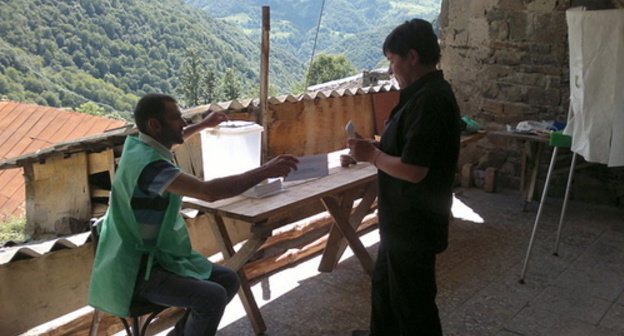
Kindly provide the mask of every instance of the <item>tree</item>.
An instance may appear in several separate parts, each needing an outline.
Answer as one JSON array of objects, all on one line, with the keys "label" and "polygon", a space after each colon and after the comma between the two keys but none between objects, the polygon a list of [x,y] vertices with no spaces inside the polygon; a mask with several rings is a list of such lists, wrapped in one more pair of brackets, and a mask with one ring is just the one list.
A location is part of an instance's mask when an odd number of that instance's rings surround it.
[{"label": "tree", "polygon": [[240,82],[238,78],[232,69],[228,69],[225,74],[223,78],[221,88],[222,86],[222,91],[226,100],[232,100],[236,99],[240,96],[241,90]]},{"label": "tree", "polygon": [[85,103],[76,108],[76,112],[87,114],[94,116],[98,116],[102,117],[105,115],[104,108],[91,101],[89,101]]},{"label": "tree", "polygon": [[343,78],[356,73],[357,71],[345,55],[335,55],[321,54],[313,60],[311,65],[306,74],[306,82],[307,86],[326,82],[337,79]]},{"label": "tree", "polygon": [[205,104],[216,102],[219,98],[219,93],[217,90],[217,81],[215,71],[213,66],[207,66],[202,74],[202,78],[200,90],[200,95],[204,105]]},{"label": "tree", "polygon": [[201,75],[200,71],[201,65],[199,57],[196,49],[191,48],[186,51],[186,57],[182,65],[181,89],[184,101],[186,106],[194,106],[199,105],[200,91],[200,83]]},{"label": "tree", "polygon": [[[260,89],[259,84],[258,86],[254,86],[249,89],[247,93],[247,96],[251,98],[256,98],[260,96]],[[270,97],[274,97],[278,95],[279,91],[277,87],[271,84],[269,84],[268,91],[267,95]]]}]

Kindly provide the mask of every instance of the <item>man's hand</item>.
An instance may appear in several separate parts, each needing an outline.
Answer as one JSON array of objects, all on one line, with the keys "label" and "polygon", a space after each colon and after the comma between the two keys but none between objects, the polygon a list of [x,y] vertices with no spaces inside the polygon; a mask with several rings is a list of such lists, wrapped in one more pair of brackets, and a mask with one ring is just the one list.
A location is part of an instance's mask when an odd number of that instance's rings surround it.
[{"label": "man's hand", "polygon": [[266,178],[286,177],[292,170],[297,170],[297,163],[300,161],[295,157],[291,155],[282,154],[265,163],[262,167],[265,170]]},{"label": "man's hand", "polygon": [[184,129],[183,134],[184,139],[186,139],[200,131],[206,128],[214,127],[218,125],[222,122],[228,120],[228,117],[222,112],[215,111],[210,113],[201,121],[197,123],[188,126]]},{"label": "man's hand", "polygon": [[238,195],[262,181],[268,178],[281,177],[287,176],[292,169],[296,170],[298,161],[294,156],[286,154],[277,156],[262,166],[240,174],[218,178],[207,181],[203,181],[192,175],[184,173],[180,174],[169,186],[166,190],[175,194],[184,196],[188,196],[212,202],[218,200]]},{"label": "man's hand", "polygon": [[228,120],[228,117],[222,112],[215,111],[210,113],[203,119],[203,120],[198,123],[203,128],[210,128],[215,127],[220,124],[220,123]]}]

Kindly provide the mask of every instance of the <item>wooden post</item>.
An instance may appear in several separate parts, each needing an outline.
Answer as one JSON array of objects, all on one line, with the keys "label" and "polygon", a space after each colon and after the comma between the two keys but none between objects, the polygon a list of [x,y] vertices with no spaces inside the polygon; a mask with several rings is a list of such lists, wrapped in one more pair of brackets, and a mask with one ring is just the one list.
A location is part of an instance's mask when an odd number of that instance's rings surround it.
[{"label": "wooden post", "polygon": [[268,143],[268,126],[271,120],[267,106],[268,94],[269,61],[269,42],[270,20],[270,6],[262,6],[262,37],[261,54],[260,77],[260,113],[259,118],[260,124],[264,126],[265,130],[262,134],[262,162],[267,161]]}]

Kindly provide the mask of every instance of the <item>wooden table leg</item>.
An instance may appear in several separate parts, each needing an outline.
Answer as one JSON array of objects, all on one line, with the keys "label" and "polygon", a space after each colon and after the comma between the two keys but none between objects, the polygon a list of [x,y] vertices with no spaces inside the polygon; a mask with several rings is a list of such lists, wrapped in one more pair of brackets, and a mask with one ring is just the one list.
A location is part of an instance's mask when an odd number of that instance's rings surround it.
[{"label": "wooden table leg", "polygon": [[[337,225],[332,225],[321,261],[318,268],[319,272],[331,272],[336,266],[340,258],[346,249],[347,243]],[[353,230],[355,231],[369,211],[377,196],[377,187],[376,182],[373,182],[364,187],[366,191],[362,197],[360,202],[353,213],[349,216],[349,223]],[[348,215],[351,211],[353,200],[351,198],[349,203],[345,198],[349,196],[344,194],[342,204],[347,206],[343,206],[342,209]]]},{"label": "wooden table leg", "polygon": [[222,217],[218,215],[214,215],[215,225],[211,227],[218,242],[227,264],[229,259],[233,261],[234,266],[238,266],[238,268],[231,268],[237,271],[240,282],[239,296],[256,334],[260,335],[264,334],[267,329],[264,321],[251,290],[249,282],[242,267],[245,263],[267,238],[269,233],[262,238],[262,234],[255,233],[240,250],[242,258],[234,250],[233,245],[225,226]]},{"label": "wooden table leg", "polygon": [[[536,185],[541,159],[544,149],[544,143],[538,142],[533,143],[528,140],[525,144],[525,149],[521,179],[521,185],[523,193],[523,211],[526,211],[528,203],[532,202]],[[530,177],[527,182],[527,173],[530,173]]]},{"label": "wooden table leg", "polygon": [[[349,220],[354,218],[350,218],[349,214],[351,209],[342,209],[336,198],[328,196],[322,198],[322,202],[335,221],[335,227],[346,240],[349,245],[367,273],[372,277],[373,263],[372,259],[359,239],[356,233],[355,229],[361,221],[361,219],[357,222]],[[351,225],[355,222],[354,226]]]}]

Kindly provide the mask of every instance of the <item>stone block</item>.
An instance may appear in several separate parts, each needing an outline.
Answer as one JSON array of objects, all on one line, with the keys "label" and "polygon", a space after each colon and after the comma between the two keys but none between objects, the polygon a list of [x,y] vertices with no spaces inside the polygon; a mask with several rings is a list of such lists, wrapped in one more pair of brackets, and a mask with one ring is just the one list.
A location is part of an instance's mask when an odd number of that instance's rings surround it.
[{"label": "stone block", "polygon": [[533,20],[532,31],[533,39],[537,41],[556,43],[565,42],[565,38],[567,34],[567,25],[564,11],[559,12],[537,13],[533,15],[532,22]]},{"label": "stone block", "polygon": [[512,50],[508,50],[495,50],[494,55],[495,63],[501,65],[506,65],[511,66],[518,65],[522,63],[522,54]]},{"label": "stone block", "polygon": [[496,64],[491,64],[493,65],[486,66],[484,69],[485,74],[487,78],[491,80],[493,79],[504,78],[511,75],[517,71],[513,69],[513,68],[509,66]]},{"label": "stone block", "polygon": [[535,88],[529,88],[527,93],[528,97],[528,102],[530,105],[551,106],[558,106],[561,102],[561,91],[558,89],[546,89],[534,87]]},{"label": "stone block", "polygon": [[526,4],[526,9],[529,11],[533,11],[550,12],[554,10],[557,6],[559,1],[557,0],[534,0]]},{"label": "stone block", "polygon": [[479,188],[483,188],[485,181],[485,171],[480,169],[473,169],[472,174],[473,183],[475,187]]},{"label": "stone block", "polygon": [[525,104],[513,103],[505,103],[503,107],[503,115],[502,113],[499,119],[499,122],[504,123],[511,123],[513,127],[518,121],[525,120],[527,114],[531,109],[531,107]]},{"label": "stone block", "polygon": [[472,186],[472,178],[473,164],[469,163],[467,163],[462,166],[461,175],[461,181],[460,183],[462,187],[468,188]]},{"label": "stone block", "polygon": [[514,85],[502,83],[498,83],[499,90],[498,99],[510,102],[518,103],[522,103],[527,102],[527,96],[526,87],[519,85]]},{"label": "stone block", "polygon": [[489,29],[490,38],[493,40],[507,40],[509,37],[509,25],[507,21],[499,20],[495,21],[491,21]]},{"label": "stone block", "polygon": [[501,167],[507,159],[508,154],[505,150],[496,148],[488,151],[480,158],[478,163],[477,168],[483,170],[489,167]]},{"label": "stone block", "polygon": [[496,8],[503,10],[507,10],[522,11],[526,10],[526,6],[525,1],[511,0],[500,0],[497,5]]},{"label": "stone block", "polygon": [[529,31],[530,23],[529,18],[527,14],[522,12],[514,12],[510,14],[510,19],[509,26],[510,30],[509,39],[512,41],[526,41],[529,35],[528,32]]},{"label": "stone block", "polygon": [[496,180],[497,172],[498,168],[490,167],[485,170],[485,172],[484,187],[483,187],[486,192],[490,192],[491,193],[496,192]]},{"label": "stone block", "polygon": [[501,102],[488,99],[485,99],[483,104],[481,108],[482,111],[489,114],[499,115],[503,113],[503,106],[505,106]]},{"label": "stone block", "polygon": [[539,73],[545,75],[560,75],[563,68],[564,67],[559,67],[543,65],[529,64],[524,64],[517,70],[526,73]]}]

